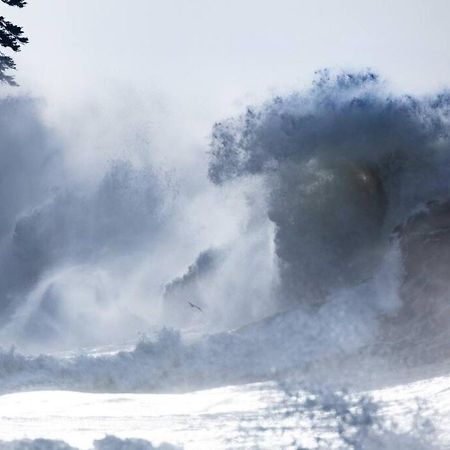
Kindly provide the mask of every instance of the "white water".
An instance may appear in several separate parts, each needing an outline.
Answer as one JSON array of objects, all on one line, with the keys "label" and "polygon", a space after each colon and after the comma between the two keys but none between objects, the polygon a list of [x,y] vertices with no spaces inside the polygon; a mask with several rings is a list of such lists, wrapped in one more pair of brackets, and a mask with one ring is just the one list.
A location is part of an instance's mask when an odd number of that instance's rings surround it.
[{"label": "white water", "polygon": [[[90,182],[78,174],[64,177],[66,151],[51,140],[32,101],[3,102],[1,156],[6,158],[1,196],[4,216],[0,236],[0,307],[1,311],[0,392],[0,448],[19,450],[67,448],[142,449],[165,442],[185,449],[246,448],[282,448],[425,449],[449,447],[450,393],[447,307],[445,298],[428,318],[426,306],[411,321],[401,314],[405,299],[398,294],[404,279],[401,250],[390,241],[391,231],[424,202],[449,197],[449,96],[425,99],[395,98],[382,93],[373,73],[320,78],[305,98],[296,93],[282,101],[276,98],[261,109],[215,127],[208,181],[185,183],[197,175],[196,170],[174,175],[175,183],[153,164],[122,160],[97,169]],[[115,344],[150,329],[158,332],[124,348]],[[30,137],[11,127],[9,120],[29,121]],[[108,344],[108,351],[78,350]],[[70,349],[71,353],[50,353]]]},{"label": "white water", "polygon": [[[51,391],[10,394],[0,397],[0,439],[4,441],[45,438],[51,440],[61,440],[77,448],[86,449],[92,448],[95,440],[101,440],[107,435],[114,435],[120,439],[133,438],[143,439],[157,445],[166,442],[187,449],[260,448],[294,448],[293,442],[308,448],[316,448],[316,438],[332,439],[336,448],[348,448],[339,437],[336,423],[322,415],[311,421],[307,416],[315,407],[299,407],[295,413],[282,414],[287,405],[284,395],[275,383],[260,383],[226,387],[183,394],[95,394]],[[399,385],[369,392],[380,409],[372,415],[386,421],[383,430],[377,430],[368,426],[360,436],[359,448],[377,448],[413,449],[450,448],[450,377],[440,377],[403,385]],[[427,405],[418,409],[418,400]],[[392,424],[392,420],[398,424],[396,429]]]}]

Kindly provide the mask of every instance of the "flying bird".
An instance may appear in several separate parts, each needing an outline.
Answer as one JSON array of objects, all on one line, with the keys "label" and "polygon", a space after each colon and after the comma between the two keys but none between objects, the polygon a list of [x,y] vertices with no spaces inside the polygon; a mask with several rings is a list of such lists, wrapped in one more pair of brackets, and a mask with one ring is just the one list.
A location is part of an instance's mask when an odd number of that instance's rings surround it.
[{"label": "flying bird", "polygon": [[188,303],[192,308],[196,309],[201,312],[203,312],[202,308],[201,308],[197,305],[193,304],[192,302],[188,301]]}]

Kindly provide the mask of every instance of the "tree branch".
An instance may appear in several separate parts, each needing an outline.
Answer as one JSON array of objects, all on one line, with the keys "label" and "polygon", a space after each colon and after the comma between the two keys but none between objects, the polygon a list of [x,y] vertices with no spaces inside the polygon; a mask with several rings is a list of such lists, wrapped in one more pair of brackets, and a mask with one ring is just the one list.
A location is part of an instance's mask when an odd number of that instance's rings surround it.
[{"label": "tree branch", "polygon": [[25,0],[0,0],[4,3],[10,6],[16,6],[20,8],[23,8],[27,3],[27,1]]}]

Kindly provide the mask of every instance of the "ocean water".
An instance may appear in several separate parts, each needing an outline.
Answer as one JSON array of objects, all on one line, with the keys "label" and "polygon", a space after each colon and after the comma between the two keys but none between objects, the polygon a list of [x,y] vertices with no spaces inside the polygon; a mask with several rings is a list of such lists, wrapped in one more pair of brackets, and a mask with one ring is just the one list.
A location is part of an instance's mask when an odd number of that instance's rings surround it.
[{"label": "ocean water", "polygon": [[450,449],[450,318],[448,314],[450,223],[450,97],[446,91],[424,98],[393,95],[372,72],[333,75],[323,70],[310,89],[275,98],[213,125],[208,150],[191,167],[180,160],[167,169],[126,149],[118,159],[101,161],[87,177],[70,166],[69,149],[45,124],[36,102],[27,98],[0,98],[0,159],[2,174],[0,193],[0,449],[218,449]]},{"label": "ocean water", "polygon": [[284,448],[318,448],[419,449],[448,448],[450,444],[450,401],[448,377],[436,377],[416,382],[354,393],[339,391],[313,392],[297,388],[293,390],[272,382],[245,384],[179,394],[95,394],[71,392],[49,391],[9,394],[1,397],[1,449],[42,449],[65,448],[62,443],[79,449],[100,448],[140,449],[163,448],[207,449]]}]

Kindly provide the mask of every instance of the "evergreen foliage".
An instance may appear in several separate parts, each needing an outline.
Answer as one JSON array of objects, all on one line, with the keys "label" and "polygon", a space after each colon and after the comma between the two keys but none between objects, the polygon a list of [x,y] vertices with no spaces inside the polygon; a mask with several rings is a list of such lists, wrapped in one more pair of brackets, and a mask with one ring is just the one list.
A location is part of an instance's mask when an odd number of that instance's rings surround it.
[{"label": "evergreen foliage", "polygon": [[[14,52],[20,51],[22,45],[28,43],[28,38],[25,37],[22,27],[16,25],[7,20],[2,16],[0,16],[0,47],[12,50]],[[0,82],[12,85],[17,85],[13,76],[8,73],[8,71],[16,69],[16,65],[12,57],[7,55],[2,51],[0,51]],[[10,6],[14,6],[22,8],[27,4],[26,0],[0,0],[4,3]]]}]

